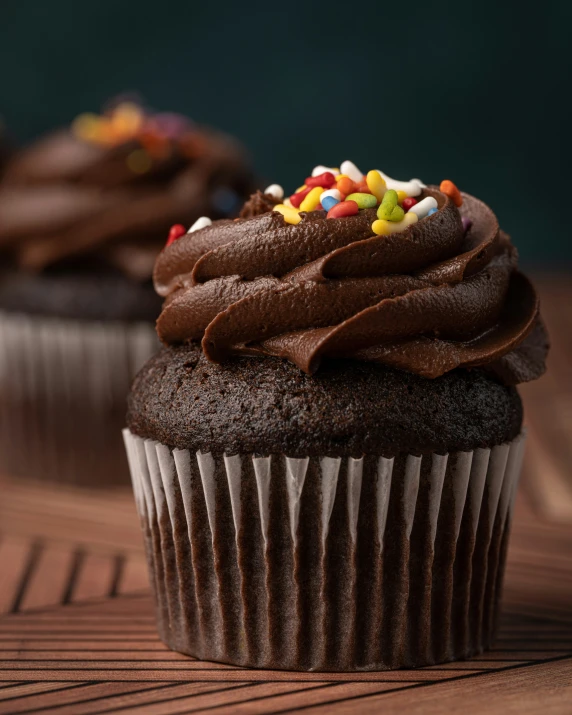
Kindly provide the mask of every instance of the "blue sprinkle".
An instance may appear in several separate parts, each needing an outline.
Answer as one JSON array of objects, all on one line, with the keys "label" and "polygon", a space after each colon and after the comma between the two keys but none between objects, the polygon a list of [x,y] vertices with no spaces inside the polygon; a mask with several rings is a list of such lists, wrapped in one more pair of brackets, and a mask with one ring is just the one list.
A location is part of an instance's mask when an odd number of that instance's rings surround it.
[{"label": "blue sprinkle", "polygon": [[238,208],[241,202],[239,197],[235,191],[227,186],[217,187],[211,196],[211,206],[215,211],[224,215],[228,215],[234,213]]},{"label": "blue sprinkle", "polygon": [[429,216],[437,212],[438,210],[439,209],[432,207],[434,208],[429,209],[428,213],[426,214]]},{"label": "blue sprinkle", "polygon": [[326,196],[321,202],[322,206],[324,210],[328,211],[334,206],[339,203],[340,203],[337,199],[331,196]]}]

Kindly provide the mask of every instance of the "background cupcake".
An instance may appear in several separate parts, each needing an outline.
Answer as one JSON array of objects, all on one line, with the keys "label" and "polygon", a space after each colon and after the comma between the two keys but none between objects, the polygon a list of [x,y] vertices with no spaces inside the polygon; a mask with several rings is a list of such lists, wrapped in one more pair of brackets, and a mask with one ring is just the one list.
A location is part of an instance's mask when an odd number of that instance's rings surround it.
[{"label": "background cupcake", "polygon": [[489,208],[446,181],[437,189],[415,180],[400,183],[375,170],[365,176],[349,161],[338,170],[318,166],[297,192],[285,200],[277,185],[250,199],[239,221],[219,221],[171,244],[158,256],[154,276],[157,290],[166,300],[156,328],[167,347],[145,365],[132,387],[125,437],[156,598],[160,635],[171,648],[205,659],[259,667],[307,670],[366,670],[419,666],[472,656],[491,645],[494,634],[512,506],[523,453],[522,406],[514,384],[541,376],[548,345],[533,287],[517,269],[516,251]]},{"label": "background cupcake", "polygon": [[[124,401],[131,377],[156,347],[153,325],[161,306],[150,283],[153,263],[173,223],[192,223],[205,212],[219,217],[234,214],[251,187],[252,178],[244,152],[232,138],[210,129],[198,127],[181,115],[153,113],[132,102],[123,100],[99,115],[83,114],[68,128],[48,136],[15,155],[6,165],[0,188],[0,304],[2,424],[1,466],[8,473],[100,484],[126,478],[117,431],[122,421]],[[109,467],[101,468],[102,455],[109,456]]]}]

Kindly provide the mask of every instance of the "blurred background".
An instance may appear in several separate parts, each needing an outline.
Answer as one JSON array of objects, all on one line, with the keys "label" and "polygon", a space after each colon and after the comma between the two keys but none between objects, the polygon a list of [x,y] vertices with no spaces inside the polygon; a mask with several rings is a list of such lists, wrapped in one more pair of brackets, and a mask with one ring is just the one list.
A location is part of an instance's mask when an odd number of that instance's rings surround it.
[{"label": "blurred background", "polygon": [[95,3],[55,0],[48,3],[1,0],[0,59],[2,82],[0,114],[18,143],[24,143],[86,111],[98,111],[108,98],[126,91],[136,91],[154,108],[181,112],[236,135],[250,150],[256,169],[264,181],[276,181],[293,191],[315,164],[335,165],[349,157],[364,171],[375,166],[400,179],[418,176],[428,183],[447,178],[489,203],[519,247],[523,262],[538,268],[572,263],[572,245],[567,214],[570,188],[570,69],[569,30],[572,19],[572,2],[538,2],[530,13],[522,3],[487,0],[461,3],[326,3],[210,2],[105,0]]}]

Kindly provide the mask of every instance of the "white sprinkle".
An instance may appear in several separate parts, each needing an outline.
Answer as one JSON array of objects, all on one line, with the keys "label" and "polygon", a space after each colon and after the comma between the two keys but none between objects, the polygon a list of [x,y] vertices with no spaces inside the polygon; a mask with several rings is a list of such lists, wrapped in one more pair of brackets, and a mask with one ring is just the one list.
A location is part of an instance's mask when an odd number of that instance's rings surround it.
[{"label": "white sprinkle", "polygon": [[281,201],[284,196],[284,191],[283,187],[277,184],[273,184],[269,186],[264,190],[264,194],[270,194],[276,199]]},{"label": "white sprinkle", "polygon": [[331,189],[324,191],[320,196],[320,203],[324,198],[329,197],[331,197],[337,200],[337,201],[341,201],[341,194],[339,190],[335,189]]},{"label": "white sprinkle", "polygon": [[312,171],[312,177],[321,175],[326,172],[330,172],[335,176],[341,173],[335,168],[328,167],[321,165],[317,165]]},{"label": "white sprinkle", "polygon": [[361,182],[365,176],[363,174],[352,161],[347,160],[341,163],[340,170],[342,174],[347,175],[352,181],[357,182]]},{"label": "white sprinkle", "polygon": [[425,186],[419,179],[412,179],[407,182],[400,181],[393,179],[380,170],[377,170],[381,177],[385,180],[387,189],[392,189],[396,191],[403,191],[410,197],[414,197],[419,195]]},{"label": "white sprinkle", "polygon": [[432,197],[427,197],[422,200],[410,208],[408,212],[414,213],[421,219],[427,216],[429,210],[438,207],[436,199]]},{"label": "white sprinkle", "polygon": [[212,220],[206,216],[202,216],[196,220],[194,224],[191,226],[187,232],[189,234],[206,227],[212,225]]}]

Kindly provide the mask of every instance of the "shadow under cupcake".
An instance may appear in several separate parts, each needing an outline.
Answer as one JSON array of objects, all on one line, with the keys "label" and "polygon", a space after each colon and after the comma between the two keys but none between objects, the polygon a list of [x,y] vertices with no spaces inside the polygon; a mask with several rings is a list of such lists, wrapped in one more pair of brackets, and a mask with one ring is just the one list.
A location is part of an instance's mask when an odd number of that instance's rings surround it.
[{"label": "shadow under cupcake", "polygon": [[0,467],[7,474],[96,486],[126,483],[129,475],[119,434],[124,418],[125,400],[133,375],[158,346],[153,326],[161,307],[151,283],[152,267],[172,224],[182,221],[191,223],[206,212],[222,217],[236,212],[253,184],[244,151],[229,137],[196,125],[180,115],[149,113],[136,104],[122,102],[101,115],[80,115],[71,127],[48,136],[9,159],[0,186]]},{"label": "shadow under cupcake", "polygon": [[204,659],[262,668],[346,671],[414,667],[470,657],[491,646],[494,638],[513,503],[523,455],[522,405],[514,384],[541,376],[548,345],[533,287],[517,270],[515,250],[487,206],[443,182],[440,190],[417,181],[397,182],[378,171],[365,177],[348,161],[341,167],[351,185],[335,170],[317,167],[302,193],[285,201],[279,186],[251,198],[237,222],[216,222],[164,249],[153,272],[156,289],[166,300],[156,329],[166,347],[144,366],[132,386],[125,439],[156,600],[159,634],[171,648]]}]

